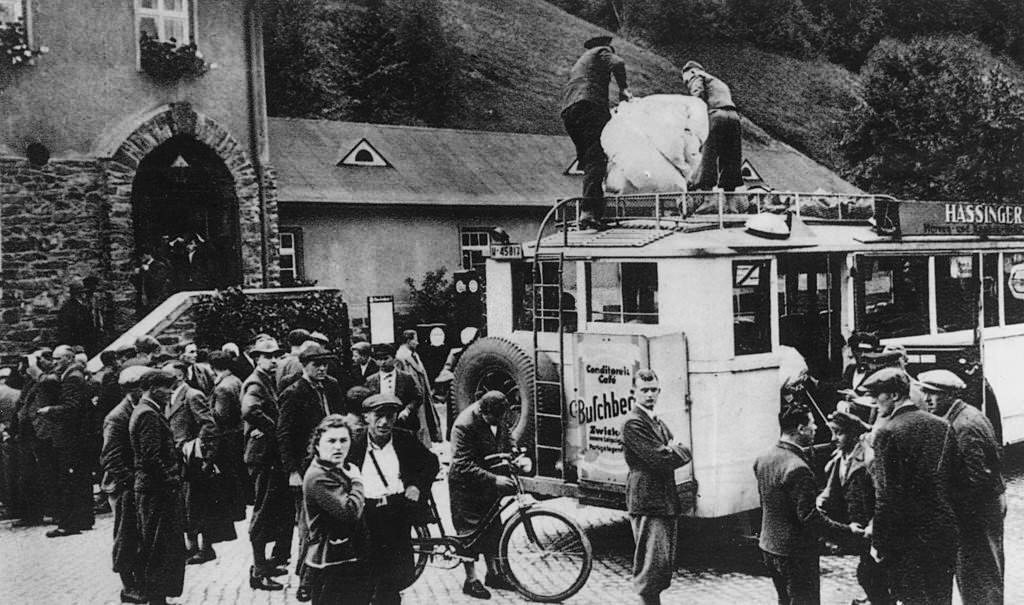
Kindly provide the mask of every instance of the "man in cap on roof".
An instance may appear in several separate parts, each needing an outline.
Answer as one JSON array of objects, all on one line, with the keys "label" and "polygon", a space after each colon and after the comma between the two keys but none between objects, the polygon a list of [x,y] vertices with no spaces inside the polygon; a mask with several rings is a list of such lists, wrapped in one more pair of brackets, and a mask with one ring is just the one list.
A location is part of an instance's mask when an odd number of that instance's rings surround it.
[{"label": "man in cap on roof", "polygon": [[957,527],[952,492],[954,485],[954,464],[960,454],[948,422],[922,410],[909,399],[911,379],[902,368],[887,367],[866,378],[858,390],[873,398],[883,423],[875,425],[873,444],[875,455],[873,470],[876,487],[876,506],[872,529],[872,554],[888,573],[891,596],[906,603],[947,603],[951,601],[953,573],[956,559]]},{"label": "man in cap on roof", "polygon": [[400,590],[407,586],[413,575],[413,553],[410,539],[412,522],[427,510],[431,486],[439,471],[439,460],[410,431],[394,427],[398,412],[405,406],[393,394],[373,394],[362,401],[362,413],[368,430],[355,434],[348,459],[360,468],[364,483],[366,503],[364,515],[369,531],[369,566],[371,583],[373,587],[373,603],[396,604],[401,602]]},{"label": "man in cap on roof", "polygon": [[134,479],[134,459],[129,431],[129,424],[132,413],[142,394],[140,383],[142,376],[155,370],[146,366],[136,365],[121,370],[116,381],[124,394],[120,402],[104,417],[102,430],[103,438],[100,460],[102,474],[101,489],[107,496],[114,515],[112,559],[114,572],[119,574],[123,586],[120,596],[122,602],[133,603],[147,603],[139,588],[139,535],[133,489]]},{"label": "man in cap on roof", "polygon": [[[871,430],[871,426],[865,421],[868,409],[851,401],[839,401],[835,411],[827,417],[836,448],[825,468],[826,486],[817,498],[818,507],[832,520],[846,524],[854,523],[861,528],[868,527],[874,514],[875,494],[870,465],[869,447],[863,437],[865,433]],[[888,592],[888,583],[884,569],[870,556],[870,542],[861,534],[853,534],[840,541],[847,553],[857,553],[860,557],[856,577],[872,605],[895,605]]]},{"label": "man in cap on roof", "polygon": [[600,228],[605,205],[603,183],[606,175],[608,159],[601,144],[601,132],[610,119],[609,104],[609,85],[613,75],[618,86],[620,102],[632,98],[627,83],[625,63],[611,45],[612,36],[603,35],[590,38],[583,45],[585,50],[570,70],[569,79],[562,92],[561,114],[565,129],[575,145],[578,165],[584,173],[582,195],[584,199],[579,224],[580,229]]},{"label": "man in cap on roof", "polygon": [[991,424],[982,412],[959,398],[966,385],[957,375],[947,369],[934,369],[917,375],[918,384],[925,397],[929,411],[950,423],[959,449],[960,463],[957,468],[955,500],[958,509],[959,529],[959,543],[956,562],[956,581],[965,605],[1003,603],[1005,558],[1003,548],[1004,518],[1006,513],[1005,486],[1002,474],[1002,451]]},{"label": "man in cap on roof", "polygon": [[706,102],[708,109],[709,125],[708,138],[703,145],[701,163],[693,178],[695,190],[710,190],[717,186],[726,191],[732,191],[743,184],[741,173],[741,128],[739,115],[728,86],[718,78],[706,72],[701,64],[691,60],[683,66],[682,75],[689,94]]}]

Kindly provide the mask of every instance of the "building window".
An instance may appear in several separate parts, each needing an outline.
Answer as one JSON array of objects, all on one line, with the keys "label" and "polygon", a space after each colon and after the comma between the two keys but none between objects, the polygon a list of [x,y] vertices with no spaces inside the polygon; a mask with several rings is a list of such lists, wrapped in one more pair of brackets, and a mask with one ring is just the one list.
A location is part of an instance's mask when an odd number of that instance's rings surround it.
[{"label": "building window", "polygon": [[460,235],[461,265],[464,270],[476,269],[478,276],[484,277],[486,256],[489,249],[491,228],[462,228]]},{"label": "building window", "polygon": [[292,286],[299,285],[305,277],[302,265],[302,229],[291,227],[280,227],[279,232],[279,254],[280,280],[282,286]]},{"label": "building window", "polygon": [[627,263],[601,262],[587,264],[588,312],[589,321],[607,323],[627,323],[658,324],[658,282],[657,265],[653,263]]},{"label": "building window", "polygon": [[194,40],[194,32],[191,26],[190,0],[136,0],[137,40],[144,34],[163,42],[173,41],[179,45],[189,43]]},{"label": "building window", "polygon": [[13,23],[25,18],[25,0],[0,0],[0,23]]},{"label": "building window", "polygon": [[735,355],[745,355],[771,352],[772,348],[771,313],[770,261],[766,260],[756,261],[736,261],[732,263],[733,277],[733,305],[734,351]]}]

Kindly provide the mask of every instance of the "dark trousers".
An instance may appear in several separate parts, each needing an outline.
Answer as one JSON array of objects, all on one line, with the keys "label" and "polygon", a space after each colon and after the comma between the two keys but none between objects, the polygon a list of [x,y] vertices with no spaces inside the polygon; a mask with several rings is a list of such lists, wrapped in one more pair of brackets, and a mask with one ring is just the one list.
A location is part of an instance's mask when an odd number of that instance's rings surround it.
[{"label": "dark trousers", "polygon": [[781,556],[762,551],[762,559],[770,574],[777,593],[779,605],[818,605],[820,601],[820,569],[818,556],[796,557]]},{"label": "dark trousers", "polygon": [[922,552],[916,552],[911,556],[898,556],[887,569],[891,594],[905,605],[949,605],[952,601],[952,591],[955,561],[955,553],[944,553],[942,548],[930,550],[925,546]]},{"label": "dark trousers", "polygon": [[92,491],[92,476],[89,463],[83,449],[57,449],[57,462],[58,470],[56,519],[59,527],[71,531],[78,531],[91,528],[95,521]]},{"label": "dark trousers", "polygon": [[643,599],[656,601],[661,592],[669,587],[676,565],[676,555],[678,535],[678,518],[673,516],[641,515],[630,517],[635,544],[633,567],[633,581],[634,589]]},{"label": "dark trousers", "polygon": [[404,497],[400,496],[391,496],[387,505],[379,506],[369,501],[365,509],[365,516],[370,540],[369,573],[374,605],[386,605],[401,603],[400,591],[408,585],[412,577],[413,569],[413,555],[411,543],[411,523]]},{"label": "dark trousers", "polygon": [[130,489],[109,494],[108,498],[114,515],[112,559],[112,570],[130,581],[124,587],[128,589],[135,589],[138,583],[139,568],[139,544],[140,540],[138,528],[137,512],[134,500],[134,492]]},{"label": "dark trousers", "polygon": [[698,174],[694,176],[695,188],[699,190],[709,190],[717,185],[727,191],[732,191],[743,184],[741,173],[741,128],[738,112],[733,109],[711,109],[709,113],[709,130],[708,139],[703,146],[701,163],[698,170]]},{"label": "dark trousers", "polygon": [[895,601],[890,594],[885,569],[867,553],[862,553],[857,568],[857,579],[865,594],[872,605],[895,605]]},{"label": "dark trousers", "polygon": [[585,101],[580,101],[563,110],[562,115],[564,126],[575,146],[578,165],[584,173],[582,196],[585,200],[584,213],[598,220],[603,216],[604,206],[604,195],[603,182],[606,176],[608,159],[601,145],[601,134],[604,127],[610,119],[608,107]]},{"label": "dark trousers", "polygon": [[182,595],[185,567],[184,516],[181,494],[176,488],[149,492],[136,491],[134,495],[137,509],[138,530],[140,535],[139,550],[139,572],[137,577],[141,594],[153,600],[163,597]]},{"label": "dark trousers", "polygon": [[17,466],[16,479],[19,497],[19,515],[22,520],[37,522],[42,521],[44,515],[56,515],[56,491],[58,471],[56,453],[49,442],[30,435],[22,435],[17,438],[16,451]]},{"label": "dark trousers", "polygon": [[307,568],[308,582],[311,593],[313,605],[366,605],[371,602],[371,589],[368,571],[366,565],[362,563],[356,563],[329,567],[322,570]]},{"label": "dark trousers", "polygon": [[261,544],[274,543],[272,557],[284,560],[290,557],[292,534],[295,521],[294,499],[289,489],[287,476],[283,470],[265,466],[256,466],[251,469],[254,481],[254,507],[249,531],[250,539],[253,544]]},{"label": "dark trousers", "polygon": [[1005,562],[1003,546],[1004,520],[1005,511],[1001,498],[997,495],[975,505],[965,519],[961,520],[959,531],[960,542],[957,557],[955,576],[964,605],[1001,605],[1004,601],[1004,578]]}]

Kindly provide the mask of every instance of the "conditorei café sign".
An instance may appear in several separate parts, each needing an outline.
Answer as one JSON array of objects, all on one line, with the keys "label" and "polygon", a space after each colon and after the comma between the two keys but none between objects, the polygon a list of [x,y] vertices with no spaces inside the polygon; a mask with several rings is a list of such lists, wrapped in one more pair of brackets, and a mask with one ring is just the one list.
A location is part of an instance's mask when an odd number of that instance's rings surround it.
[{"label": "conditorei caf\u00e9 sign", "polygon": [[899,205],[900,227],[902,235],[1024,235],[1024,205],[991,203],[901,201]]}]

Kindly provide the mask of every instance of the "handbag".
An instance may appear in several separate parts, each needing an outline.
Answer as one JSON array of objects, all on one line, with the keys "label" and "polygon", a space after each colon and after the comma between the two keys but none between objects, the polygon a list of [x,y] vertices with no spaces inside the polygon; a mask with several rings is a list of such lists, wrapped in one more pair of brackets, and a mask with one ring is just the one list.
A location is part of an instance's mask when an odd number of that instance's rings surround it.
[{"label": "handbag", "polygon": [[323,569],[329,567],[347,564],[357,563],[359,559],[354,541],[351,537],[339,538],[333,538],[329,536],[324,536],[318,541],[309,545],[306,552],[305,565],[315,569]]}]

